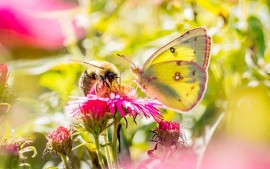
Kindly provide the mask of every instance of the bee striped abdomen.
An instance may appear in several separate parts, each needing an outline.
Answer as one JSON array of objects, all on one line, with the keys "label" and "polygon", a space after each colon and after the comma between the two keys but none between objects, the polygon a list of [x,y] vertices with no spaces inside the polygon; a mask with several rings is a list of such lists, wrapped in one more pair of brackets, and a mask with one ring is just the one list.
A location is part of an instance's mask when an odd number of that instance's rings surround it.
[{"label": "bee striped abdomen", "polygon": [[97,75],[96,73],[92,71],[92,72],[88,70],[85,70],[82,74],[79,81],[79,87],[82,93],[86,96],[88,95],[92,88],[95,84],[97,80]]}]

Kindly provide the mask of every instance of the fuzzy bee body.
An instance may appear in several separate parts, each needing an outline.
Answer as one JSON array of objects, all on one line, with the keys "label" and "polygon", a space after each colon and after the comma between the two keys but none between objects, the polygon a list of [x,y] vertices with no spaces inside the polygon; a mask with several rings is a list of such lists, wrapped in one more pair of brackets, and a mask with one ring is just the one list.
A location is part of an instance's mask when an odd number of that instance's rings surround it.
[{"label": "fuzzy bee body", "polygon": [[91,90],[92,88],[95,84],[98,78],[94,68],[89,68],[85,70],[80,77],[79,82],[79,88],[84,95],[87,96],[87,95]]},{"label": "fuzzy bee body", "polygon": [[98,85],[105,85],[110,88],[110,84],[115,80],[116,80],[118,72],[117,68],[112,64],[108,62],[100,62],[99,65],[95,65],[98,67],[91,66],[83,72],[81,76],[80,77],[79,83],[79,87],[82,93],[86,96],[92,91],[95,90]]}]

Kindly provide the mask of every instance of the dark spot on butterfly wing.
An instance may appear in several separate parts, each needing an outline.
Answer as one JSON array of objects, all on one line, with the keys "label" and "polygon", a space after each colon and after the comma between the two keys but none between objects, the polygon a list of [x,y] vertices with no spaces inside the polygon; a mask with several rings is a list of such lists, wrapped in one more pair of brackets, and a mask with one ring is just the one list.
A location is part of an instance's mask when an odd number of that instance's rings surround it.
[{"label": "dark spot on butterfly wing", "polygon": [[192,90],[196,87],[194,86],[192,86],[191,89]]},{"label": "dark spot on butterfly wing", "polygon": [[173,53],[175,53],[175,48],[171,47],[170,46],[170,51]]},{"label": "dark spot on butterfly wing", "polygon": [[197,37],[196,38],[195,36],[194,41],[197,41]]},{"label": "dark spot on butterfly wing", "polygon": [[195,75],[196,71],[194,69],[192,72],[193,77]]},{"label": "dark spot on butterfly wing", "polygon": [[176,61],[177,66],[181,65],[182,61]]},{"label": "dark spot on butterfly wing", "polygon": [[185,79],[183,78],[185,77],[181,76],[181,73],[180,72],[176,72],[174,76],[173,75],[173,79],[177,81]]}]

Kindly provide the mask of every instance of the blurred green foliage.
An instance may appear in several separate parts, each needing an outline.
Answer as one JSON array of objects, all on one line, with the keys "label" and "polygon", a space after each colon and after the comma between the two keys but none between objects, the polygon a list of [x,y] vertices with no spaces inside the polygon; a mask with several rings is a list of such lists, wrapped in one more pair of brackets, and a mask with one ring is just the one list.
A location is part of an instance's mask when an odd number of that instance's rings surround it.
[{"label": "blurred green foliage", "polygon": [[[270,140],[270,128],[269,124],[270,114],[270,76],[270,4],[268,0],[244,0],[238,1],[234,0],[224,1],[213,0],[209,1],[196,0],[127,0],[99,0],[85,1],[81,0],[78,9],[74,14],[78,21],[86,30],[85,37],[79,40],[67,41],[66,48],[54,51],[28,48],[6,49],[2,50],[0,61],[8,63],[11,70],[11,78],[9,82],[15,93],[17,99],[13,102],[7,119],[10,125],[6,128],[14,129],[15,135],[33,138],[38,151],[38,160],[31,160],[32,168],[40,168],[47,163],[57,165],[60,159],[55,159],[45,156],[45,162],[41,157],[45,145],[40,145],[39,139],[44,140],[44,135],[53,127],[62,124],[71,124],[72,116],[65,114],[64,108],[71,95],[82,95],[78,89],[78,80],[80,75],[87,67],[68,61],[69,57],[87,61],[96,60],[100,61],[105,60],[115,64],[120,71],[122,81],[132,81],[134,77],[129,70],[130,65],[115,54],[119,53],[124,54],[137,64],[141,66],[148,57],[161,46],[190,29],[198,27],[205,27],[212,38],[212,48],[207,92],[201,103],[190,112],[183,114],[176,113],[171,110],[164,110],[163,114],[166,119],[180,122],[190,145],[196,145],[201,137],[204,141],[208,130],[214,124],[221,114],[225,114],[214,135],[221,135],[225,133],[236,133],[252,139],[266,141]],[[122,130],[125,135],[122,139],[123,154],[127,154],[133,160],[139,159],[140,155],[153,148],[149,141],[153,135],[148,131],[155,127],[154,121],[142,119],[138,116],[136,125],[131,117],[128,121],[128,127]],[[75,152],[83,158],[86,152]]]}]

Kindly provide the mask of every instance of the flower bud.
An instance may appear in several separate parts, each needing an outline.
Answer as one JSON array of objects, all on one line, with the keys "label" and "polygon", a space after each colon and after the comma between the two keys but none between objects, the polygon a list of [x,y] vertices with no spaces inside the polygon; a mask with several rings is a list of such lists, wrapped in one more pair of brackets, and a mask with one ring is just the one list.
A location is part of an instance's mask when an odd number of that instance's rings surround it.
[{"label": "flower bud", "polygon": [[108,120],[112,117],[111,116],[108,112],[108,107],[106,102],[101,100],[91,100],[86,102],[81,106],[80,107],[80,118],[82,119],[84,126],[86,129],[86,130],[95,135],[98,135],[104,131],[107,127]]},{"label": "flower bud", "polygon": [[160,140],[158,140],[160,144],[167,147],[168,146],[170,146],[174,144],[177,144],[179,140],[180,134],[180,127],[179,123],[168,121],[161,120],[159,123],[159,127],[157,128],[156,129],[157,135],[159,139]]},{"label": "flower bud", "polygon": [[57,153],[55,154],[60,154],[66,155],[71,151],[72,147],[72,143],[73,143],[71,135],[69,130],[66,128],[62,126],[59,126],[58,128],[50,133],[48,137],[47,149],[50,151]]},{"label": "flower bud", "polygon": [[19,149],[18,145],[14,144],[2,144],[0,147],[0,168],[14,168],[12,167],[17,168],[19,167]]}]

